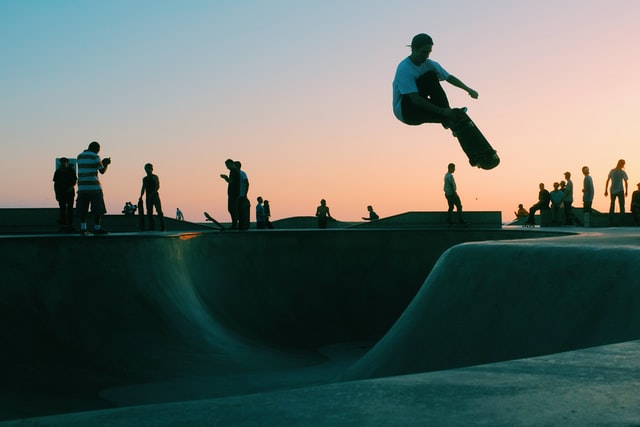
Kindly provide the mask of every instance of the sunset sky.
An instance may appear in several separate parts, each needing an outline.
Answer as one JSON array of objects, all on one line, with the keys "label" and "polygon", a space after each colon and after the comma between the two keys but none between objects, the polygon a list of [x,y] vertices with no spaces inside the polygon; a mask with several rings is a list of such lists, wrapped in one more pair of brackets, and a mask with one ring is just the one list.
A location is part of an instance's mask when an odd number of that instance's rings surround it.
[{"label": "sunset sky", "polygon": [[[3,166],[0,170],[0,207],[56,207],[52,179],[56,156],[76,157],[94,139],[102,144],[101,156],[113,158],[107,173],[101,177],[109,213],[120,213],[125,201],[137,201],[146,162],[152,162],[161,182],[160,192],[165,214],[172,217],[179,206],[189,221],[203,221],[203,210],[226,222],[226,183],[220,178],[226,158],[240,160],[249,177],[252,212],[258,195],[271,201],[273,219],[314,214],[320,199],[325,198],[335,219],[352,221],[364,216],[370,203],[382,218],[407,211],[444,211],[443,178],[449,162],[457,163],[455,177],[465,211],[500,210],[507,222],[520,202],[527,208],[536,201],[539,181],[550,187],[572,171],[577,205],[581,206],[582,165],[590,165],[596,189],[595,210],[609,210],[603,189],[608,172],[620,158],[626,158],[630,197],[640,179],[640,47],[640,2],[636,0],[439,1],[322,0],[223,1],[109,0],[0,0],[0,135]],[[406,46],[420,31],[430,34],[435,42],[431,58],[480,93],[477,101],[445,82],[452,106],[468,106],[470,115],[499,153],[503,163],[492,171],[471,168],[457,141],[439,125],[406,126],[394,118],[391,107],[391,84],[397,64],[411,52]]]}]

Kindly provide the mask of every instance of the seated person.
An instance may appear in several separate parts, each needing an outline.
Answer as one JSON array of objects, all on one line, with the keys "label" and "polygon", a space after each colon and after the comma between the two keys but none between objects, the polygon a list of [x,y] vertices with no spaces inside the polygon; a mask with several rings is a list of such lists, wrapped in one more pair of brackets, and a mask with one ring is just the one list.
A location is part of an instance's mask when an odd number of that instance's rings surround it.
[{"label": "seated person", "polygon": [[544,184],[540,182],[539,187],[540,189],[538,198],[538,202],[531,207],[529,211],[529,216],[527,221],[527,225],[535,225],[535,212],[539,210],[544,210],[549,209],[550,195],[549,191],[544,188]]},{"label": "seated person", "polygon": [[514,213],[517,219],[522,218],[529,216],[529,212],[523,207],[523,204],[519,204],[518,206],[518,210],[515,212]]}]

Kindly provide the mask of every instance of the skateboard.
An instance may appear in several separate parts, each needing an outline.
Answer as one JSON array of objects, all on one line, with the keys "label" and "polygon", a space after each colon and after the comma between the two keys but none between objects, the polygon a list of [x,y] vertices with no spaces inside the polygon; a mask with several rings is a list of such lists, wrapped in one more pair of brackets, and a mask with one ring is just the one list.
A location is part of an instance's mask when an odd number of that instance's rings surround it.
[{"label": "skateboard", "polygon": [[471,165],[487,170],[495,168],[501,162],[496,152],[472,120],[466,113],[466,109],[460,109],[455,122],[451,127],[453,134],[457,138]]},{"label": "skateboard", "polygon": [[204,212],[204,215],[207,221],[210,221],[221,231],[225,230],[225,227],[212,217],[206,212]]},{"label": "skateboard", "polygon": [[145,210],[144,203],[142,198],[141,197],[138,201],[138,205],[139,225],[139,229],[142,231],[146,230],[145,229]]}]

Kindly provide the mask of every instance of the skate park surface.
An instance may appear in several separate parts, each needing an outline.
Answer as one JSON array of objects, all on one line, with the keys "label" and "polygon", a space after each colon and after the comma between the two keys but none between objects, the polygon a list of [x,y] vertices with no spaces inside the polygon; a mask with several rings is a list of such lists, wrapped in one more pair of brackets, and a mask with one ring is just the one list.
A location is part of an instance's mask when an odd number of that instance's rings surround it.
[{"label": "skate park surface", "polygon": [[203,227],[161,233],[117,232],[104,236],[41,234],[7,234],[0,237],[3,280],[0,289],[0,360],[5,372],[0,387],[0,425],[40,426],[123,425],[241,425],[640,425],[640,312],[639,229],[632,227],[592,228],[569,227],[524,229],[520,227],[418,227],[413,219],[406,228],[399,219],[394,226],[370,224],[325,230],[284,228],[224,233]]}]

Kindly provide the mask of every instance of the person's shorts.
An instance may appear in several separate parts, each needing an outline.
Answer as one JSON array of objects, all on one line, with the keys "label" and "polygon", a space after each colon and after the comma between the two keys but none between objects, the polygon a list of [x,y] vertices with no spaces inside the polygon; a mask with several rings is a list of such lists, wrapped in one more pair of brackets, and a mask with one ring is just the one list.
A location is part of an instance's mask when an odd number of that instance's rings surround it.
[{"label": "person's shorts", "polygon": [[81,212],[89,212],[89,205],[91,208],[91,212],[93,215],[106,214],[106,209],[104,201],[103,194],[101,191],[89,191],[87,192],[78,192],[76,203],[76,208]]}]

